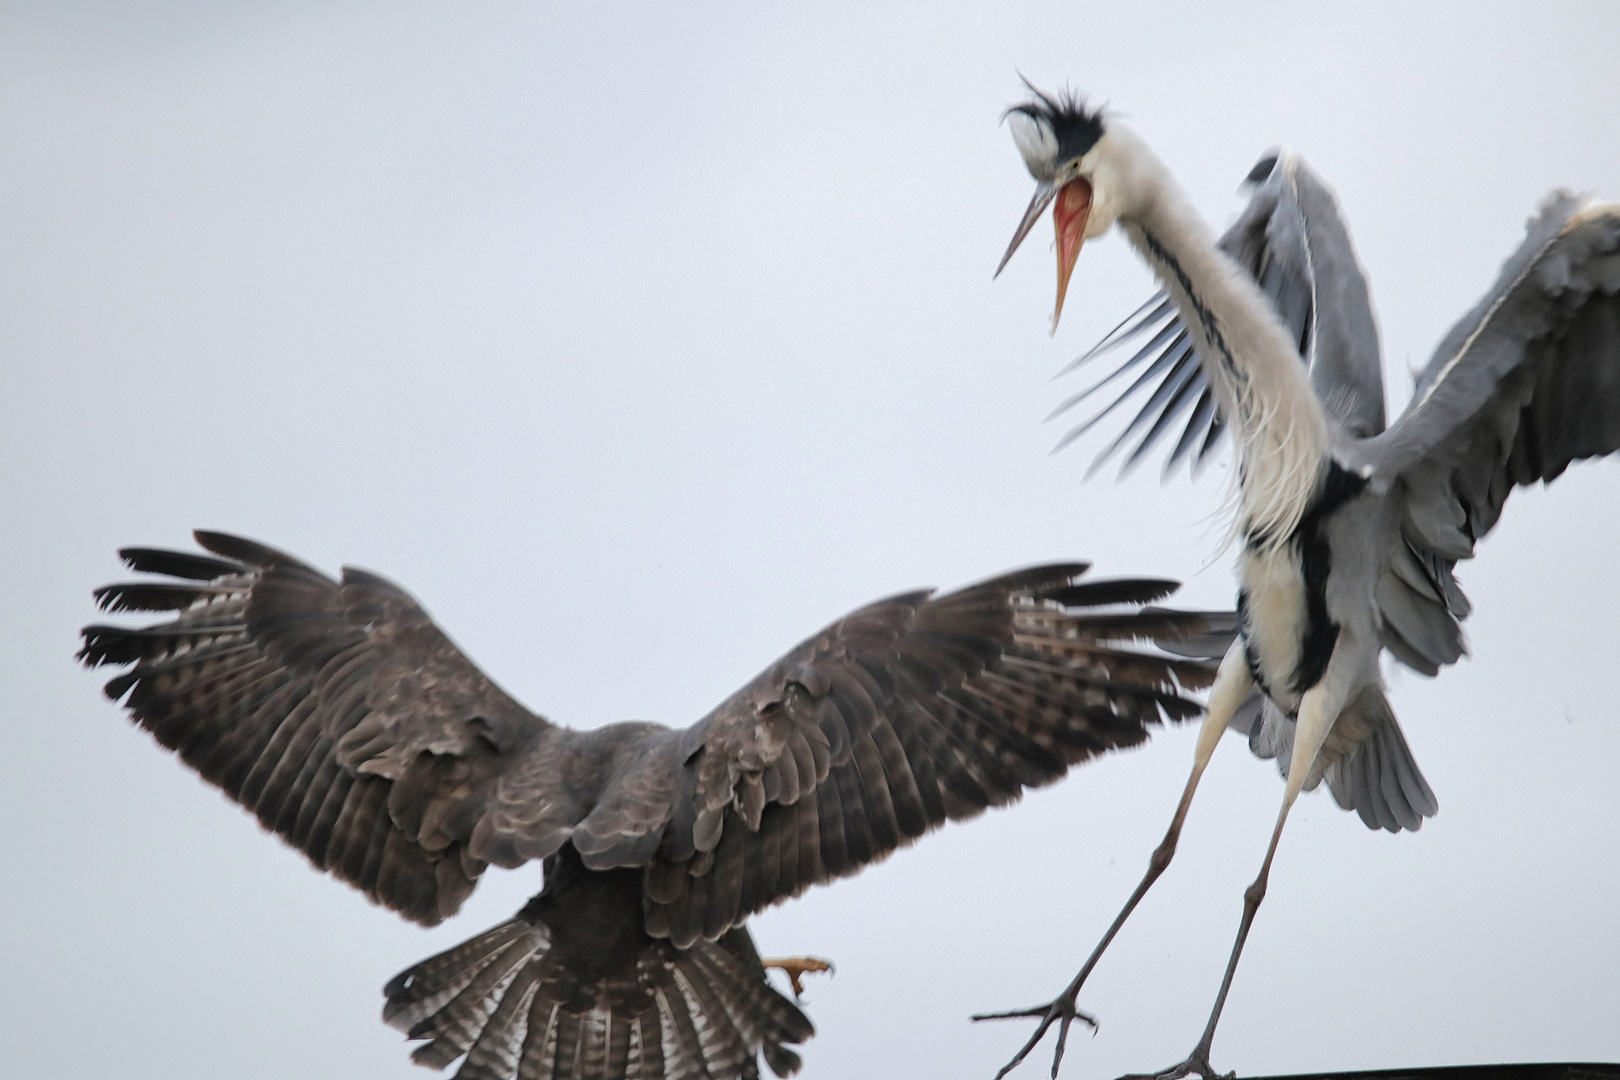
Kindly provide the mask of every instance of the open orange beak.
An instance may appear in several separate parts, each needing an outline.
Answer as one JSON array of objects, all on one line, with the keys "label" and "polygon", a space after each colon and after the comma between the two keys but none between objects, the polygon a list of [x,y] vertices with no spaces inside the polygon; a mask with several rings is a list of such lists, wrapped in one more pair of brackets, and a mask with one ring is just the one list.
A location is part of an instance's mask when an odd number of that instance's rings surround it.
[{"label": "open orange beak", "polygon": [[1040,183],[1023,218],[996,271],[998,275],[1033,227],[1048,204],[1055,203],[1053,213],[1059,269],[1057,297],[1052,326],[1055,333],[1071,275],[1083,241],[1092,201],[1092,186],[1085,178],[1076,178],[1058,187],[1046,182]]},{"label": "open orange beak", "polygon": [[1056,303],[1052,323],[1052,333],[1055,334],[1072,272],[1082,245],[1092,200],[1092,185],[1084,178],[1076,178],[1063,185],[1056,198],[1053,214],[1056,236],[1056,247],[1058,263],[1058,277]]}]

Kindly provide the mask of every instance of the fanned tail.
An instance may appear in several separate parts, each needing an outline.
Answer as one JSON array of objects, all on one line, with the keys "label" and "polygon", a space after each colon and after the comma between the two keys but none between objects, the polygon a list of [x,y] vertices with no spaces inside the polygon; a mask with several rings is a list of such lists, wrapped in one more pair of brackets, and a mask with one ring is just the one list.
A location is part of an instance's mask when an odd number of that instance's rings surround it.
[{"label": "fanned tail", "polygon": [[815,1031],[803,1012],[769,985],[745,929],[735,929],[717,942],[700,941],[685,951],[652,939],[629,970],[589,972],[565,944],[556,948],[553,930],[526,910],[519,916],[404,971],[387,983],[383,1020],[412,1038],[429,1040],[411,1055],[416,1063],[442,1069],[465,1055],[456,1080],[754,1080],[760,1055],[779,1078],[796,1073],[801,1059],[783,1044],[804,1042]]},{"label": "fanned tail", "polygon": [[[1346,705],[1324,744],[1304,788],[1312,791],[1325,779],[1335,801],[1342,809],[1355,810],[1369,828],[1394,832],[1420,830],[1423,819],[1437,815],[1439,803],[1418,766],[1381,688],[1371,685]],[[1280,773],[1286,778],[1294,737],[1295,723],[1267,702],[1250,734],[1250,748],[1259,758],[1276,758]]]}]

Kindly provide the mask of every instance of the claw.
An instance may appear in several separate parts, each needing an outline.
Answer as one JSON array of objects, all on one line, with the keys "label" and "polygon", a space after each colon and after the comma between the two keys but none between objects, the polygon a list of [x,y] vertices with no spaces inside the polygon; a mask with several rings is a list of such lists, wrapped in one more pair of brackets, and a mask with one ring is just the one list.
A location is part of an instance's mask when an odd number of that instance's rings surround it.
[{"label": "claw", "polygon": [[802,997],[803,989],[801,979],[804,974],[825,972],[835,975],[836,969],[830,961],[815,957],[789,957],[787,958],[766,959],[761,961],[763,967],[783,970],[787,974],[796,999]]},{"label": "claw", "polygon": [[1206,1080],[1235,1080],[1236,1075],[1235,1071],[1224,1074],[1217,1073],[1209,1062],[1207,1052],[1196,1050],[1184,1062],[1156,1073],[1148,1074],[1127,1074],[1117,1080],[1179,1080],[1196,1075]]},{"label": "claw", "polygon": [[997,1072],[995,1080],[1001,1080],[1021,1063],[1040,1041],[1055,1022],[1059,1025],[1058,1035],[1050,1077],[1056,1080],[1064,1053],[1070,1028],[1075,1020],[1080,1020],[1091,1028],[1094,1036],[1100,1025],[1095,1018],[1076,1009],[1073,994],[1066,994],[1048,1004],[1015,1011],[972,1015],[971,1020],[978,1021],[1018,1018],[1041,1018],[1036,1030],[1012,1059]]}]

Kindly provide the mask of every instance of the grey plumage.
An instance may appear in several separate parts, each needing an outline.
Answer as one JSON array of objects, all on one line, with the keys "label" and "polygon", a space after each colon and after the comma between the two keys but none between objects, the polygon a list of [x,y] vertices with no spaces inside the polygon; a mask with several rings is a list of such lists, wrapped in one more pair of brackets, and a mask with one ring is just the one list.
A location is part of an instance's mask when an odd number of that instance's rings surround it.
[{"label": "grey plumage", "polygon": [[[1382,651],[1430,676],[1465,653],[1461,622],[1471,609],[1452,572],[1494,525],[1514,487],[1554,479],[1573,461],[1620,451],[1620,206],[1590,206],[1563,192],[1548,198],[1491,290],[1446,336],[1419,378],[1412,401],[1387,430],[1377,335],[1367,286],[1331,192],[1295,154],[1271,152],[1248,175],[1256,186],[1247,209],[1226,235],[1215,241],[1161,162],[1129,129],[1098,113],[1099,135],[1083,153],[1064,157],[1044,130],[1074,127],[1082,102],[1038,94],[1015,112],[1014,138],[1043,199],[1053,205],[1059,256],[1058,310],[1081,244],[1117,224],[1155,272],[1164,290],[1086,356],[1147,336],[1147,343],[1077,402],[1131,369],[1146,368],[1112,404],[1064,438],[1071,441],[1139,391],[1149,396],[1099,462],[1131,442],[1126,469],[1162,442],[1190,408],[1165,470],[1189,455],[1200,462],[1227,429],[1237,437],[1238,636],[1222,661],[1192,769],[1175,816],[1139,887],[1068,988],[1046,1007],[1002,1016],[1037,1015],[1040,1027],[1007,1068],[1015,1067],[1055,1022],[1060,1025],[1054,1076],[1082,984],[1120,926],[1169,863],[1200,778],[1224,729],[1246,730],[1257,755],[1276,758],[1285,779],[1282,805],[1260,873],[1245,895],[1244,915],[1208,1025],[1189,1057],[1159,1076],[1214,1075],[1209,1048],[1290,809],[1300,793],[1326,779],[1337,802],[1375,829],[1414,830],[1438,809],[1385,697],[1379,663]],[[1011,254],[1041,208],[1034,203],[1016,230]]]},{"label": "grey plumage", "polygon": [[[1217,245],[1255,279],[1294,341],[1322,407],[1342,428],[1334,453],[1349,468],[1368,473],[1371,491],[1383,504],[1359,507],[1344,533],[1380,545],[1371,589],[1379,642],[1403,664],[1431,677],[1467,652],[1461,624],[1472,608],[1454,576],[1455,566],[1495,524],[1513,487],[1554,480],[1573,461],[1620,450],[1620,213],[1613,206],[1589,208],[1565,192],[1549,196],[1487,294],[1450,330],[1418,377],[1410,404],[1387,432],[1379,341],[1368,288],[1331,190],[1298,155],[1269,152],[1249,175],[1256,184],[1248,204]],[[1126,458],[1133,465],[1165,438],[1163,396],[1175,377],[1163,370],[1171,342],[1188,338],[1180,315],[1165,294],[1158,294],[1087,358],[1151,331],[1156,347],[1145,352],[1156,390],[1126,432],[1153,425]],[[1225,430],[1218,415],[1195,415],[1166,459],[1166,472],[1197,442],[1201,458]],[[1191,385],[1208,401],[1210,391],[1195,358]],[[1362,809],[1336,787],[1336,799],[1348,809]],[[1099,455],[1099,465],[1123,444],[1118,439]],[[1115,409],[1140,388],[1133,386],[1108,406]],[[1134,356],[1117,367],[1116,374],[1145,361]],[[1389,821],[1361,813],[1371,826]],[[1402,817],[1405,829],[1421,823]]]},{"label": "grey plumage", "polygon": [[[1303,787],[1313,791],[1325,778],[1336,803],[1345,810],[1355,810],[1368,827],[1393,832],[1419,829],[1423,818],[1438,813],[1438,802],[1416,764],[1382,688],[1367,685],[1342,712]],[[1235,719],[1232,727],[1247,730],[1252,753],[1263,759],[1275,759],[1286,780],[1294,739],[1294,720],[1281,713],[1270,700],[1256,693],[1244,704],[1256,713],[1252,727],[1242,728]]]},{"label": "grey plumage", "polygon": [[166,612],[168,619],[146,627],[86,626],[81,659],[88,665],[132,665],[106,685],[142,727],[323,869],[407,918],[429,926],[457,912],[487,866],[545,860],[545,887],[514,920],[410,969],[389,984],[386,1020],[427,1041],[415,1057],[440,1068],[465,1055],[461,1077],[736,1077],[757,1075],[757,1056],[782,1076],[798,1066],[787,1045],[809,1037],[809,1020],[768,985],[743,925],[747,917],[814,884],[852,874],[942,824],[1009,802],[1097,753],[1142,742],[1152,725],[1201,711],[1181,691],[1209,684],[1209,665],[1131,646],[1131,640],[1199,635],[1210,629],[1202,615],[1139,609],[1177,587],[1168,581],[1079,582],[1085,564],[1037,566],[947,594],[909,592],[865,606],[802,643],[688,729],[635,722],[576,732],[525,709],[478,670],[407,593],[380,576],[348,567],[338,581],[278,550],[223,533],[196,533],[209,556],[135,548],[121,553],[132,569],[179,580],[141,580],[96,591],[105,610]]},{"label": "grey plumage", "polygon": [[[1380,344],[1367,284],[1331,190],[1296,154],[1275,150],[1263,156],[1245,180],[1252,188],[1249,201],[1216,246],[1254,279],[1271,303],[1310,372],[1312,385],[1325,408],[1353,434],[1367,437],[1385,430],[1385,402]],[[1222,442],[1226,429],[1194,345],[1174,303],[1161,291],[1078,361],[1076,367],[1152,331],[1148,344],[1097,384],[1064,402],[1055,415],[1064,412],[1136,366],[1147,363],[1146,371],[1097,416],[1068,431],[1060,445],[1073,441],[1145,388],[1150,394],[1125,431],[1098,455],[1094,470],[1125,447],[1134,433],[1151,424],[1126,457],[1125,468],[1132,467],[1166,439],[1176,417],[1163,396],[1179,371],[1187,372],[1187,389],[1181,409],[1197,404],[1165,462],[1166,473],[1185,460],[1201,464]]]}]

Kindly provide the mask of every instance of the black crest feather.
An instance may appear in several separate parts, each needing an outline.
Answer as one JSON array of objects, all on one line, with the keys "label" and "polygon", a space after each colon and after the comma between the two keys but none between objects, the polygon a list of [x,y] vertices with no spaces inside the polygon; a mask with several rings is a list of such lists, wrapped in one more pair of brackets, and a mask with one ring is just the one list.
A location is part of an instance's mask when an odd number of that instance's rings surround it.
[{"label": "black crest feather", "polygon": [[1007,109],[1007,116],[1016,113],[1025,115],[1048,128],[1054,134],[1058,147],[1057,162],[1064,162],[1083,156],[1101,137],[1104,131],[1101,109],[1090,109],[1079,93],[1066,89],[1053,96],[1043,92],[1025,79],[1024,83],[1035,98]]}]

